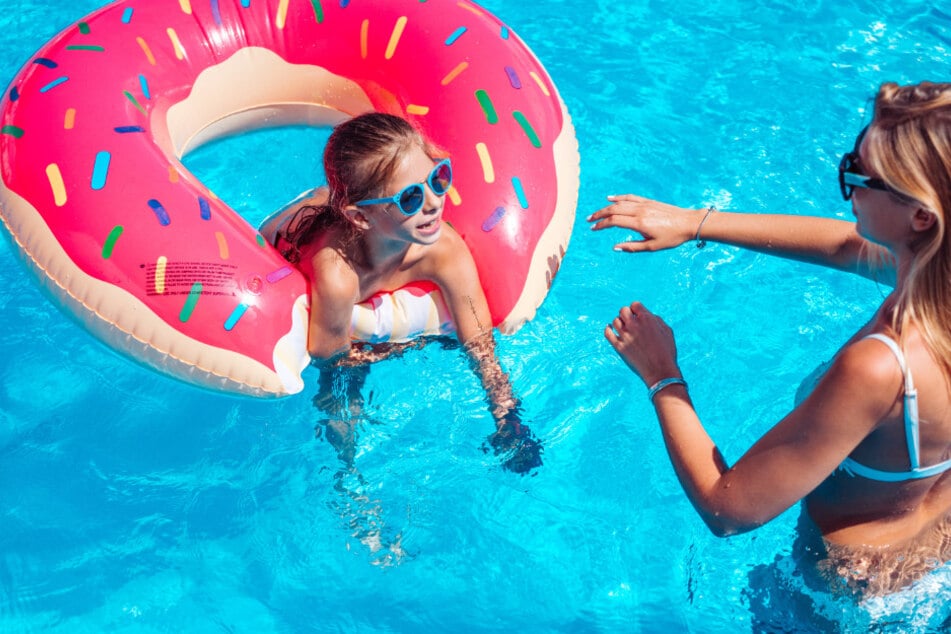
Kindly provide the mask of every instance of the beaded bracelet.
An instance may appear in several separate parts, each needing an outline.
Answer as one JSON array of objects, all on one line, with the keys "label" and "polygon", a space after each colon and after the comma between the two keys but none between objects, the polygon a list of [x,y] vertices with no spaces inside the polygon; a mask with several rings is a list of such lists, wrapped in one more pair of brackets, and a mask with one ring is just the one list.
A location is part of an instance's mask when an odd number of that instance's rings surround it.
[{"label": "beaded bracelet", "polygon": [[653,402],[655,395],[660,391],[672,385],[682,385],[687,390],[687,383],[683,378],[675,377],[671,377],[660,380],[652,385],[648,390],[648,397],[651,402]]},{"label": "beaded bracelet", "polygon": [[707,208],[706,212],[699,225],[695,237],[696,245],[698,249],[703,249],[706,245],[706,240],[701,239],[701,230],[708,217],[714,212],[718,210],[712,205]]}]

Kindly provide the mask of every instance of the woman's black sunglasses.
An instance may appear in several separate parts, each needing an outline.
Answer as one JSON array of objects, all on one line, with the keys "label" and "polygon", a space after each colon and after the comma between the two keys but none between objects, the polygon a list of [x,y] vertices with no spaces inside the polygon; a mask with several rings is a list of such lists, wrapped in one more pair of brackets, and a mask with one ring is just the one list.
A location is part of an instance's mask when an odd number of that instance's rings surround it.
[{"label": "woman's black sunglasses", "polygon": [[856,187],[885,191],[899,196],[903,198],[907,197],[888,185],[881,179],[871,177],[862,173],[860,165],[859,150],[868,128],[866,125],[857,137],[853,150],[844,154],[839,165],[838,172],[840,189],[843,199],[847,201],[851,199]]}]

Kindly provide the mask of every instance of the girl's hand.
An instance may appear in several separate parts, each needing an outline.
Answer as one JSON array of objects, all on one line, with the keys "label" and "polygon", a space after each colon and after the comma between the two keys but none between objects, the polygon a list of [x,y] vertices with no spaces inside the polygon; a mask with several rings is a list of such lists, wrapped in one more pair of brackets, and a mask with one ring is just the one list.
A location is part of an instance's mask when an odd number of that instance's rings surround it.
[{"label": "girl's hand", "polygon": [[662,319],[649,311],[639,302],[634,302],[629,306],[623,307],[616,318],[605,328],[604,335],[615,350],[633,371],[649,386],[664,378],[681,377],[681,373],[677,363],[677,352],[672,330]]},{"label": "girl's hand", "polygon": [[634,252],[655,251],[676,247],[695,237],[696,232],[705,210],[689,210],[634,195],[607,196],[611,203],[588,217],[587,221],[596,223],[591,226],[592,231],[616,227],[633,230],[642,235],[642,240],[629,241],[616,244],[614,249],[619,251]]}]

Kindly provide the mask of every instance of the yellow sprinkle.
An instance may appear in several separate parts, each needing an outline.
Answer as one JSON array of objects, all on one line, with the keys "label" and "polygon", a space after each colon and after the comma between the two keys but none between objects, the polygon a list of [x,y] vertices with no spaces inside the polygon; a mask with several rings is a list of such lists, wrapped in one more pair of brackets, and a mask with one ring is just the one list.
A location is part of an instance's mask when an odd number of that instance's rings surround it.
[{"label": "yellow sprinkle", "polygon": [[164,294],[165,290],[166,273],[167,263],[167,256],[161,256],[157,259],[155,273],[155,283],[154,287],[157,294]]},{"label": "yellow sprinkle", "polygon": [[215,235],[218,245],[220,258],[225,260],[229,259],[229,250],[227,240],[222,232],[216,232]]},{"label": "yellow sprinkle", "polygon": [[362,23],[361,28],[360,36],[361,58],[366,59],[368,55],[368,38],[369,20],[365,19]]},{"label": "yellow sprinkle", "polygon": [[168,169],[169,171],[169,179],[170,183],[179,183],[179,173],[174,165],[169,165]]},{"label": "yellow sprinkle", "polygon": [[548,97],[550,96],[550,92],[545,84],[535,71],[530,71],[530,75],[535,81],[539,86],[545,96]]},{"label": "yellow sprinkle", "polygon": [[75,118],[76,112],[75,108],[68,108],[65,113],[64,124],[64,129],[69,130],[73,129],[75,124]]},{"label": "yellow sprinkle", "polygon": [[493,183],[495,179],[494,170],[490,155],[487,147],[485,143],[480,142],[476,144],[476,148],[482,167],[484,175],[484,179],[486,183]]},{"label": "yellow sprinkle", "polygon": [[445,86],[452,82],[452,81],[468,67],[468,62],[461,62],[441,80],[441,86]]},{"label": "yellow sprinkle", "polygon": [[182,60],[185,58],[185,51],[174,29],[170,27],[167,30],[168,35],[174,48],[177,59]]},{"label": "yellow sprinkle", "polygon": [[428,106],[425,106],[413,104],[408,104],[406,108],[407,114],[418,115],[422,116],[428,114],[430,109]]},{"label": "yellow sprinkle", "polygon": [[179,0],[180,6],[184,13],[191,15],[192,13],[192,9],[190,4],[190,0]]},{"label": "yellow sprinkle", "polygon": [[67,196],[61,172],[59,168],[55,163],[50,163],[45,170],[52,189],[56,206],[61,207],[67,202]]},{"label": "yellow sprinkle", "polygon": [[457,189],[456,190],[455,186],[450,186],[448,193],[448,195],[452,203],[456,206],[461,205],[462,201]]},{"label": "yellow sprinkle", "polygon": [[286,22],[287,11],[288,11],[289,0],[281,0],[278,7],[277,20],[276,22],[279,29],[283,30]]},{"label": "yellow sprinkle", "polygon": [[482,16],[483,12],[478,9],[478,8],[467,2],[457,2],[458,6],[471,12],[478,16]]},{"label": "yellow sprinkle", "polygon": [[399,42],[408,20],[406,16],[401,16],[397,21],[392,32],[385,54],[385,59],[391,59]]},{"label": "yellow sprinkle", "polygon": [[142,37],[136,37],[137,41],[140,46],[145,54],[150,64],[154,66],[157,64],[156,60],[151,51],[150,48],[146,42]]}]

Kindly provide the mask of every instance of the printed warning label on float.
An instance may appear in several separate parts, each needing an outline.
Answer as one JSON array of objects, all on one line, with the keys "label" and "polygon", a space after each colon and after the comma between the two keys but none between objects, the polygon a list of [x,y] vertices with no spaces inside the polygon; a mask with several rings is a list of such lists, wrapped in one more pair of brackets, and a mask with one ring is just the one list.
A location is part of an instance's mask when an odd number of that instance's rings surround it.
[{"label": "printed warning label on float", "polygon": [[202,295],[233,295],[236,288],[235,276],[238,266],[216,262],[168,262],[160,257],[157,262],[140,266],[145,270],[147,295],[187,295],[192,293],[198,284]]}]

